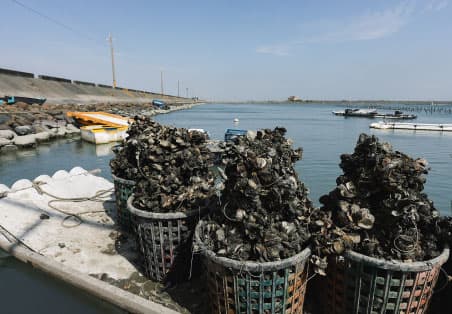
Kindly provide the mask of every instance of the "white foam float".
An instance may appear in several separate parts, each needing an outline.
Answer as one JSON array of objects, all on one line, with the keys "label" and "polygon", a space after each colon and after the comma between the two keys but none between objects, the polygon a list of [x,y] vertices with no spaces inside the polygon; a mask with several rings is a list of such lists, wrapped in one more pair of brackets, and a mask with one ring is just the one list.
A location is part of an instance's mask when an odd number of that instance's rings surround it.
[{"label": "white foam float", "polygon": [[37,177],[32,181],[35,182],[40,182],[47,183],[51,181],[53,179],[50,176],[46,175],[41,175]]},{"label": "white foam float", "polygon": [[27,189],[32,187],[33,185],[31,181],[27,179],[21,179],[17,181],[11,186],[11,192],[15,192],[21,190]]},{"label": "white foam float", "polygon": [[70,175],[78,175],[87,173],[88,171],[82,168],[83,167],[76,167],[72,168],[69,172]]},{"label": "white foam float", "polygon": [[7,193],[10,191],[10,188],[7,186],[3,184],[0,184],[0,194]]},{"label": "white foam float", "polygon": [[57,171],[53,174],[52,179],[57,179],[55,180],[64,179],[70,176],[70,175],[67,171],[63,170],[59,170]]}]

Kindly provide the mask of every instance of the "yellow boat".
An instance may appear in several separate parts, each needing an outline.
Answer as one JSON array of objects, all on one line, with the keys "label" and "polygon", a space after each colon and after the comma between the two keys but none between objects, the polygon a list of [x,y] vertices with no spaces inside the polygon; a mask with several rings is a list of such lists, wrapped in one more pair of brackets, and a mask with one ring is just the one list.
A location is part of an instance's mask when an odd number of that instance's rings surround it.
[{"label": "yellow boat", "polygon": [[75,119],[79,123],[83,125],[101,125],[121,127],[124,126],[129,126],[133,120],[122,116],[108,113],[104,112],[67,112],[67,116]]},{"label": "yellow boat", "polygon": [[81,138],[86,141],[96,144],[104,144],[108,143],[121,141],[125,139],[127,135],[128,126],[117,126],[95,125],[88,125],[80,127],[81,134]]}]

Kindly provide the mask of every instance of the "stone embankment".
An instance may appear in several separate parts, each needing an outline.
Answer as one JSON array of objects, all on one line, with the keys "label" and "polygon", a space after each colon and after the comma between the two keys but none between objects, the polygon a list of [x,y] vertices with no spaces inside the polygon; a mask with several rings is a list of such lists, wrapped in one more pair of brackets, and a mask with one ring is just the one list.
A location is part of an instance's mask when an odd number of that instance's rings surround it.
[{"label": "stone embankment", "polygon": [[130,117],[141,115],[153,116],[159,114],[191,108],[196,103],[188,104],[176,104],[170,105],[165,109],[159,109],[148,103],[136,104],[129,103],[123,104],[106,104],[72,105],[68,104],[58,105],[45,104],[41,106],[39,105],[30,105],[23,103],[17,103],[14,105],[4,105],[0,106],[0,153],[16,150],[20,148],[25,148],[34,147],[40,143],[57,138],[72,137],[80,135],[80,131],[76,123],[73,119],[66,116],[66,112],[71,111],[102,111]]}]

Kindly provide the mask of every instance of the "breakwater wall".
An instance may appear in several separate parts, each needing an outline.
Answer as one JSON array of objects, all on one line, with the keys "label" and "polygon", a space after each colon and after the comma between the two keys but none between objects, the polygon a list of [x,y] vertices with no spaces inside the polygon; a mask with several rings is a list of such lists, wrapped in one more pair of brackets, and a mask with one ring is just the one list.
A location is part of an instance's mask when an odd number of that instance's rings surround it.
[{"label": "breakwater wall", "polygon": [[149,102],[153,99],[161,99],[171,103],[191,103],[192,99],[162,94],[155,93],[148,91],[132,89],[121,87],[114,88],[109,85],[101,84],[46,75],[36,74],[8,69],[0,68],[0,97],[7,96],[20,96],[38,98],[46,98],[48,103],[59,104],[64,104],[77,103],[84,104],[107,103],[124,103],[128,102],[139,103]]}]

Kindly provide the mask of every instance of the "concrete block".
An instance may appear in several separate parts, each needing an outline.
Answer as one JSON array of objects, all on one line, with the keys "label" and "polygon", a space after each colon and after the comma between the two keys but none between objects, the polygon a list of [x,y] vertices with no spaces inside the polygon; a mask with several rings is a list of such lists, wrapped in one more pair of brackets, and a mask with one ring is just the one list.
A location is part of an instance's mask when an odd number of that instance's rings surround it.
[{"label": "concrete block", "polygon": [[34,134],[31,134],[27,135],[14,137],[14,144],[19,147],[32,147],[36,146],[36,138]]},{"label": "concrete block", "polygon": [[74,134],[80,134],[80,129],[71,124],[68,124],[66,127],[66,133],[71,135]]},{"label": "concrete block", "polygon": [[67,132],[66,131],[66,127],[60,127],[58,128],[57,129],[56,136],[59,137],[63,137],[65,136]]},{"label": "concrete block", "polygon": [[35,134],[36,141],[39,142],[46,141],[50,139],[50,133],[48,132],[40,132]]},{"label": "concrete block", "polygon": [[12,144],[12,141],[8,139],[4,138],[1,138],[0,136],[0,147],[4,147],[3,146]]},{"label": "concrete block", "polygon": [[13,131],[9,130],[0,130],[0,138],[2,138],[12,140],[16,135]]}]

